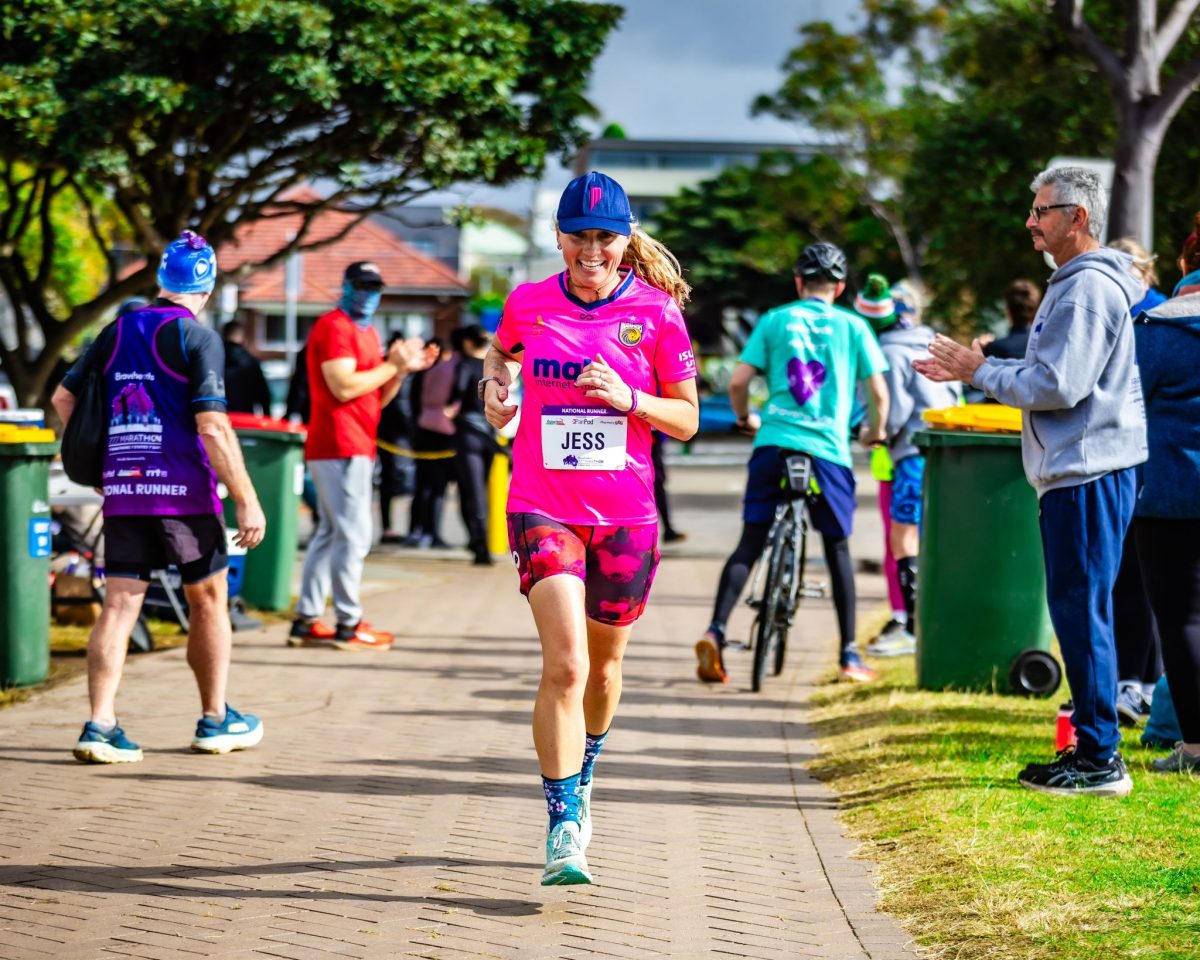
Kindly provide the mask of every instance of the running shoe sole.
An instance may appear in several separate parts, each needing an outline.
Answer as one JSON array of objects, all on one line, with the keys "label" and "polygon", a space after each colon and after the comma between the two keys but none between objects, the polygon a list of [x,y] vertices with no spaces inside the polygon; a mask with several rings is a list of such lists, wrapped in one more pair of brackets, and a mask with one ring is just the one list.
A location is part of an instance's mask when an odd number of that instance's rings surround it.
[{"label": "running shoe sole", "polygon": [[585,865],[581,866],[576,860],[580,858],[572,858],[571,860],[555,862],[548,865],[541,881],[542,886],[591,884],[593,880]]},{"label": "running shoe sole", "polygon": [[393,643],[379,644],[372,644],[354,640],[334,640],[331,645],[336,649],[344,651],[369,652],[385,652],[391,649]]},{"label": "running shoe sole", "polygon": [[191,745],[192,751],[209,754],[223,754],[238,750],[251,748],[261,742],[264,730],[261,720],[255,728],[245,733],[224,734],[203,738],[194,738]]},{"label": "running shoe sole", "polygon": [[889,658],[914,655],[916,651],[915,643],[883,643],[878,645],[868,644],[866,649],[867,655],[879,658]]},{"label": "running shoe sole", "polygon": [[698,659],[697,674],[700,680],[707,682],[713,682],[728,683],[728,675],[721,665],[720,651],[715,641],[706,636],[701,638],[695,645],[695,652]]},{"label": "running shoe sole", "polygon": [[1133,782],[1127,774],[1120,780],[1093,786],[1081,787],[1059,787],[1033,783],[1018,779],[1021,786],[1042,793],[1061,796],[1082,796],[1123,797],[1129,795],[1133,788]]},{"label": "running shoe sole", "polygon": [[138,762],[143,760],[143,753],[140,748],[134,751],[117,748],[111,744],[97,741],[80,741],[73,750],[73,755],[77,761],[102,764]]}]

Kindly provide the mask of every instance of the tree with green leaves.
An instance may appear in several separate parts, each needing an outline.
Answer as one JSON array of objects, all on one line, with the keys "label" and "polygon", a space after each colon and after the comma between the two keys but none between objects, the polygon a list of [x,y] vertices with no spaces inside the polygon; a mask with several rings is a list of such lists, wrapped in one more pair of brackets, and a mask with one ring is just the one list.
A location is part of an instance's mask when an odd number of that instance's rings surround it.
[{"label": "tree with green leaves", "polygon": [[820,240],[832,241],[845,249],[853,270],[882,270],[898,278],[903,269],[888,231],[861,197],[856,179],[835,156],[821,155],[804,160],[788,152],[764,155],[755,167],[733,166],[715,178],[670,199],[659,215],[657,235],[679,259],[694,290],[688,310],[689,329],[707,350],[717,347],[728,319],[738,318],[748,329],[751,319],[767,309],[796,298],[791,269],[797,255],[804,245]]},{"label": "tree with green leaves", "polygon": [[789,53],[783,65],[786,80],[774,94],[757,97],[752,111],[802,123],[833,139],[845,161],[850,181],[861,199],[892,234],[910,279],[920,282],[926,240],[908,219],[901,190],[907,172],[919,123],[938,75],[936,58],[929,51],[936,50],[947,21],[947,4],[897,0],[864,3],[866,18],[862,28],[841,33],[830,22],[816,21],[799,27],[801,42]]},{"label": "tree with green leaves", "polygon": [[[890,234],[908,276],[920,279],[934,292],[934,314],[964,332],[996,318],[988,312],[1014,277],[1042,275],[1023,226],[1031,177],[1057,154],[1118,158],[1110,236],[1140,233],[1140,214],[1122,214],[1121,186],[1129,168],[1121,166],[1122,113],[1113,107],[1114,80],[1083,54],[1055,14],[1054,0],[865,0],[861,19],[843,32],[827,22],[801,25],[800,41],[784,62],[785,80],[774,94],[758,98],[753,109],[810,125],[843,157],[841,176],[829,179],[830,191],[850,190]],[[1190,15],[1200,0],[1177,0],[1153,36],[1163,91],[1141,98],[1143,115],[1166,118],[1168,104],[1175,108],[1157,185],[1154,248],[1173,257],[1196,202],[1200,156],[1200,103],[1185,96],[1176,78],[1188,78],[1200,46],[1200,27]],[[1093,0],[1086,6],[1094,43],[1113,51],[1130,71],[1130,44],[1147,41],[1155,4],[1130,0]],[[701,276],[731,256],[704,243],[688,266]],[[747,190],[770,190],[759,178],[741,180]],[[724,203],[736,205],[729,192],[738,180],[726,179]],[[752,300],[752,285],[743,278],[735,284]]]},{"label": "tree with green leaves", "polygon": [[1136,235],[1145,243],[1150,243],[1148,225],[1153,202],[1154,174],[1166,133],[1183,105],[1200,84],[1200,26],[1192,22],[1200,0],[1175,0],[1160,22],[1157,0],[1125,0],[1124,36],[1120,42],[1106,42],[1104,32],[1086,19],[1084,0],[1053,0],[1054,13],[1069,39],[1100,72],[1108,88],[1117,119],[1116,139],[1113,157],[1115,165],[1109,220],[1110,236]]},{"label": "tree with green leaves", "polygon": [[[594,112],[585,97],[588,72],[622,13],[615,5],[564,0],[136,0],[0,0],[0,288],[18,321],[19,343],[0,345],[0,358],[23,403],[36,401],[65,345],[124,298],[151,288],[160,250],[185,227],[203,232],[219,251],[242,225],[266,217],[302,214],[301,226],[288,246],[244,271],[278,262],[296,250],[314,249],[310,226],[323,209],[353,210],[347,229],[370,214],[463,179],[501,184],[540,172],[548,154],[570,152],[585,136],[578,120]],[[55,285],[64,257],[63,221],[84,225],[87,243],[107,267],[84,292]],[[310,202],[287,200],[289,190],[305,181],[321,184],[324,198]],[[24,336],[27,323],[39,328],[45,347],[35,356]],[[117,253],[123,246],[141,266],[123,275]]]}]

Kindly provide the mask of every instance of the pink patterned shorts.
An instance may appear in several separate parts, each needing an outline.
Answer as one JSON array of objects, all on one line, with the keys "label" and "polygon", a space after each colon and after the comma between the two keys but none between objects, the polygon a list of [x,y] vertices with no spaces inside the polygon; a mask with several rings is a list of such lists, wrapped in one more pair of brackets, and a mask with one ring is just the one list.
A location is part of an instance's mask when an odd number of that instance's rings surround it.
[{"label": "pink patterned shorts", "polygon": [[588,618],[614,626],[628,625],[636,621],[644,609],[660,557],[658,549],[658,528],[656,523],[632,526],[564,524],[544,516],[531,513],[508,514],[509,543],[520,577],[520,591],[527,597],[534,584],[548,577],[564,573],[576,576],[585,583],[586,610]]}]

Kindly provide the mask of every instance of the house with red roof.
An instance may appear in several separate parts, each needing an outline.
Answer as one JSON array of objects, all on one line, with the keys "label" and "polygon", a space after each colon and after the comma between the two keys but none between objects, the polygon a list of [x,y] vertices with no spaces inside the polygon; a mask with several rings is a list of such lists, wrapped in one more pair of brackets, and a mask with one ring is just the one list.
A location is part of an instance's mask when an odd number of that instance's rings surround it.
[{"label": "house with red roof", "polygon": [[[371,261],[378,265],[386,285],[374,321],[384,343],[394,331],[410,336],[445,336],[460,323],[470,289],[448,266],[408,245],[389,228],[368,218],[346,229],[358,215],[333,208],[315,217],[305,238],[305,244],[347,233],[316,250],[295,254],[286,261],[250,273],[236,287],[236,315],[246,328],[247,347],[264,359],[280,359],[299,349],[316,319],[334,307],[340,299],[344,267],[355,261]],[[259,263],[286,247],[301,226],[301,213],[259,219],[238,230],[233,243],[225,244],[217,251],[219,268],[225,277],[246,263]],[[228,317],[233,304],[232,291],[219,290],[212,306]],[[288,344],[289,278],[294,288],[295,342]],[[311,188],[302,187],[288,194],[288,199],[308,201],[320,198]]]}]

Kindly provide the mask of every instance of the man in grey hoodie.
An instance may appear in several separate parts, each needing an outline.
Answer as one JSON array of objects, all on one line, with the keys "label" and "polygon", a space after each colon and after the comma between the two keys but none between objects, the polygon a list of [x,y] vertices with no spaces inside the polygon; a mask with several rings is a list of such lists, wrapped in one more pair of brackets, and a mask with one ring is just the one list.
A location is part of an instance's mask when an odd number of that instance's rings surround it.
[{"label": "man in grey hoodie", "polygon": [[1050,615],[1058,637],[1075,706],[1076,745],[1047,764],[1029,764],[1018,777],[1021,785],[1050,794],[1124,796],[1133,786],[1117,747],[1120,738],[1116,708],[1117,672],[1112,616],[1112,591],[1121,558],[1123,540],[1133,512],[1136,488],[1134,467],[1147,459],[1145,419],[1129,307],[1142,296],[1141,284],[1131,274],[1129,255],[1100,247],[1107,200],[1098,176],[1083,167],[1058,167],[1040,173],[1030,185],[1036,196],[1026,222],[1036,250],[1048,253],[1057,265],[1037,314],[1024,360],[985,359],[977,340],[970,350],[940,335],[930,346],[931,359],[913,361],[918,372],[936,381],[963,380],[1003,403],[1023,409],[1022,452],[1026,475],[1038,493]]}]

